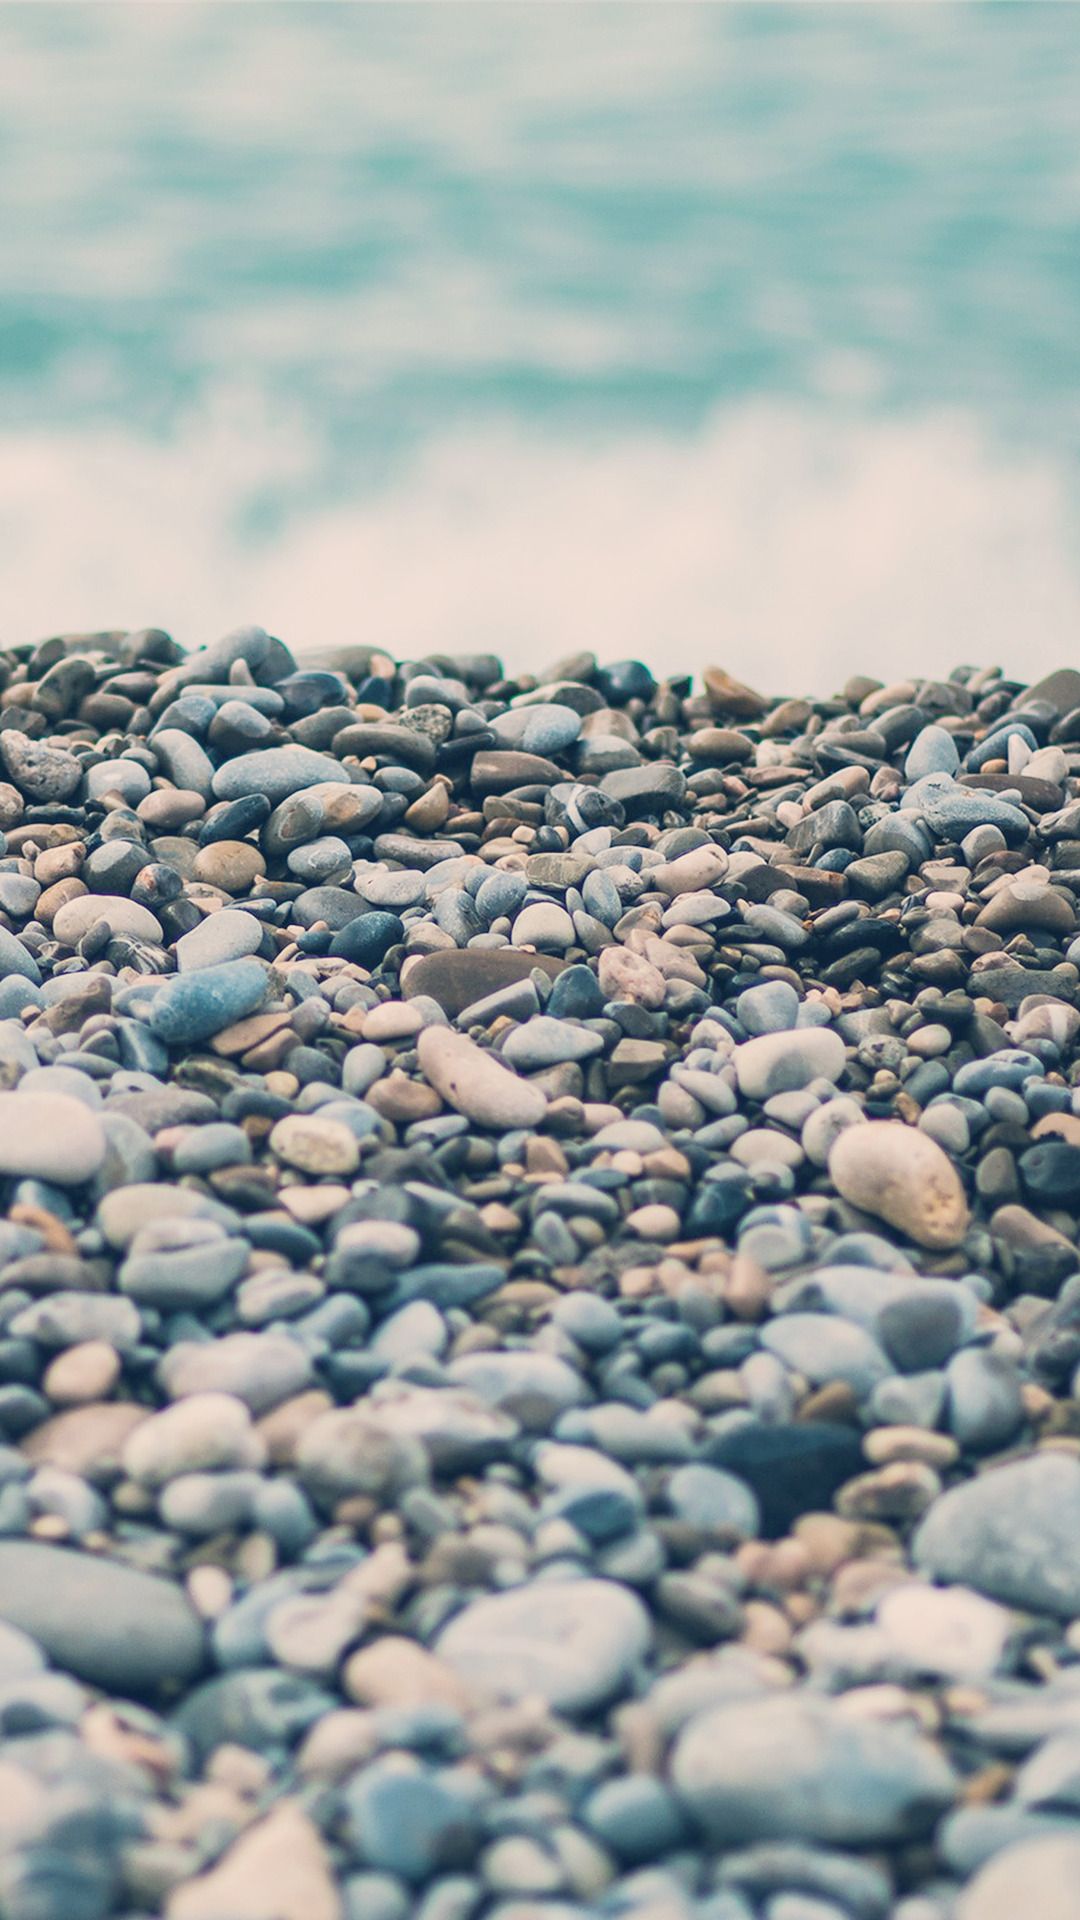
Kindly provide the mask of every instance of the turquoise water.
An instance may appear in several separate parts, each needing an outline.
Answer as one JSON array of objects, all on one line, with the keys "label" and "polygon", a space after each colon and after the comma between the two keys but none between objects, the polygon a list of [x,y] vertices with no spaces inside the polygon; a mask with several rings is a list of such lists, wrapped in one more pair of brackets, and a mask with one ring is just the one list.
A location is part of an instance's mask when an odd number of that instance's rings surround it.
[{"label": "turquoise water", "polygon": [[187,640],[252,617],[301,642],[372,637],[400,653],[482,643],[535,665],[581,643],[690,666],[717,657],[765,683],[822,686],[854,667],[999,659],[1017,673],[1071,655],[1080,626],[1076,512],[1080,489],[1080,36],[1068,5],[689,6],[9,5],[0,10],[0,613],[8,639],[70,625],[161,621]]}]

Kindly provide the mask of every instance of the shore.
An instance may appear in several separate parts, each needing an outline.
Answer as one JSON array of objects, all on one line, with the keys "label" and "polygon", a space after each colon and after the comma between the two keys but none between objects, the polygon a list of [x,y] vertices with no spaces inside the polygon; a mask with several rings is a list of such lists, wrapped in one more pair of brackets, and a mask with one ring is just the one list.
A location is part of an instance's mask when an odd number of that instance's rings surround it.
[{"label": "shore", "polygon": [[0,654],[0,1909],[6,1920],[792,1920],[1076,1920],[1080,1864],[1080,1064],[1080,673],[1065,668],[1030,687],[990,669],[941,680],[854,678],[832,699],[766,698],[718,666],[693,682],[583,654],[509,680],[487,653],[400,664],[362,645],[299,664],[281,641],[248,627],[188,656],[162,632],[62,637]]}]

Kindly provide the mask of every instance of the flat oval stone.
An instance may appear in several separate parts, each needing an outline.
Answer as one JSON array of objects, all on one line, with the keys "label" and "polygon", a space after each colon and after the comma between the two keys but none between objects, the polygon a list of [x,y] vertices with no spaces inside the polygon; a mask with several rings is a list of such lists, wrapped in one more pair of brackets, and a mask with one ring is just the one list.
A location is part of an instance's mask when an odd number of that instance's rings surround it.
[{"label": "flat oval stone", "polygon": [[786,1032],[765,1033],[738,1046],[732,1056],[740,1091],[746,1098],[763,1101],[779,1093],[801,1089],[815,1079],[824,1078],[836,1084],[842,1072],[845,1059],[844,1042],[832,1028],[819,1027]]},{"label": "flat oval stone", "polygon": [[30,1633],[57,1665],[94,1684],[127,1696],[154,1694],[169,1683],[192,1681],[204,1664],[203,1628],[182,1589],[162,1579],[99,1556],[35,1542],[0,1540],[0,1618]]},{"label": "flat oval stone", "polygon": [[944,1151],[925,1133],[895,1121],[877,1121],[847,1128],[837,1136],[829,1152],[828,1171],[840,1194],[853,1206],[884,1220],[926,1248],[950,1248],[961,1244],[969,1224],[968,1206],[960,1178]]},{"label": "flat oval stone", "polygon": [[927,1831],[955,1798],[957,1782],[941,1752],[906,1725],[847,1716],[830,1701],[790,1695],[715,1707],[694,1718],[676,1743],[671,1767],[673,1786],[693,1818],[715,1846],[745,1846],[756,1841],[805,1839],[832,1846],[866,1846],[914,1838]]},{"label": "flat oval stone", "polygon": [[624,1587],[601,1579],[563,1582],[542,1581],[477,1600],[449,1622],[436,1643],[435,1652],[481,1693],[511,1700],[537,1694],[558,1712],[586,1713],[621,1693],[651,1644],[651,1620],[639,1599]]},{"label": "flat oval stone", "polygon": [[194,1045],[259,1009],[269,990],[269,971],[255,959],[240,959],[233,962],[175,976],[158,989],[150,1009],[149,1022],[152,1031],[169,1046]]},{"label": "flat oval stone", "polygon": [[251,914],[238,910],[222,910],[210,914],[197,926],[177,939],[175,948],[178,971],[184,973],[199,971],[252,955],[258,951],[264,936],[263,924]]},{"label": "flat oval stone", "polygon": [[429,1084],[455,1109],[477,1124],[505,1132],[517,1128],[534,1128],[540,1124],[547,1110],[547,1098],[540,1088],[520,1078],[467,1037],[448,1028],[432,1026],[418,1035],[417,1050],[421,1069]]},{"label": "flat oval stone", "polygon": [[1080,1613],[1080,1461],[1069,1455],[1047,1451],[990,1471],[939,1496],[923,1520],[913,1541],[914,1560],[935,1578],[969,1586],[991,1598],[1028,1611],[1070,1618]]},{"label": "flat oval stone", "polygon": [[34,1177],[65,1186],[79,1185],[95,1177],[104,1162],[107,1148],[106,1130],[98,1113],[70,1094],[58,1092],[15,1092],[0,1092],[0,1173]]},{"label": "flat oval stone", "polygon": [[142,1421],[126,1442],[123,1453],[123,1468],[130,1478],[149,1488],[158,1488],[180,1475],[200,1471],[261,1466],[266,1458],[265,1444],[254,1429],[248,1407],[234,1395],[218,1392],[191,1395]]},{"label": "flat oval stone", "polygon": [[348,772],[337,759],[297,745],[261,749],[229,760],[214,773],[211,785],[214,798],[230,800],[256,793],[264,794],[274,806],[301,789],[318,784],[350,784]]},{"label": "flat oval stone", "polygon": [[125,897],[90,893],[70,900],[57,911],[53,921],[53,934],[66,946],[75,946],[93,928],[99,924],[106,925],[113,933],[159,945],[164,939],[161,923],[148,909]]},{"label": "flat oval stone", "polygon": [[288,1165],[314,1176],[352,1174],[359,1164],[360,1150],[356,1137],[344,1123],[314,1115],[293,1114],[285,1117],[276,1124],[270,1136],[270,1150]]}]

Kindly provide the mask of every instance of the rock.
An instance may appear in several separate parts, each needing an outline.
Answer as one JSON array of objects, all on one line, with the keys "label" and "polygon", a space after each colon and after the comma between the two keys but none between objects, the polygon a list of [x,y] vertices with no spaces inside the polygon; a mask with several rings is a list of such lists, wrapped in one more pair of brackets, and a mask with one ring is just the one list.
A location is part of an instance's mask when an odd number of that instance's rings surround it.
[{"label": "rock", "polygon": [[31,801],[46,804],[59,804],[69,800],[77,791],[83,778],[82,763],[64,749],[31,738],[25,733],[13,727],[5,727],[0,738],[0,761],[13,785]]},{"label": "rock", "polygon": [[301,1434],[296,1451],[296,1467],[305,1485],[318,1498],[329,1503],[354,1494],[367,1494],[379,1499],[392,1499],[410,1486],[423,1483],[428,1477],[427,1457],[421,1443],[408,1434],[392,1432],[376,1413],[359,1408],[329,1411],[315,1419]]},{"label": "rock", "polygon": [[79,1186],[92,1179],[99,1171],[106,1157],[106,1136],[101,1117],[76,1098],[61,1092],[0,1093],[0,1174],[23,1175],[65,1186]]},{"label": "rock", "polygon": [[34,1542],[0,1540],[0,1619],[33,1634],[53,1662],[91,1683],[132,1697],[152,1694],[174,1682],[191,1682],[204,1664],[203,1630],[181,1589],[163,1580],[98,1556]]},{"label": "rock", "polygon": [[762,1531],[770,1538],[783,1536],[800,1513],[828,1510],[838,1488],[866,1464],[858,1436],[852,1428],[820,1421],[800,1425],[742,1424],[710,1442],[709,1460],[746,1482],[760,1502]]},{"label": "rock", "polygon": [[376,1641],[352,1654],[346,1662],[343,1675],[345,1690],[349,1698],[361,1705],[378,1708],[421,1708],[433,1701],[465,1711],[469,1703],[469,1690],[452,1668],[415,1642],[398,1635],[384,1634]]},{"label": "rock", "polygon": [[158,989],[150,1008],[149,1022],[152,1032],[170,1047],[187,1047],[209,1038],[260,1008],[269,992],[269,971],[256,959],[238,959],[223,965],[211,966],[175,976]]},{"label": "rock", "polygon": [[1064,1834],[1028,1839],[995,1855],[978,1873],[961,1896],[957,1908],[957,1920],[1012,1920],[1017,1914],[1030,1911],[1042,1920],[1074,1920],[1077,1912],[1077,1886],[1080,1875],[1080,1836]]},{"label": "rock", "polygon": [[781,1695],[775,1698],[710,1708],[693,1719],[676,1743],[671,1764],[672,1783],[687,1811],[712,1844],[721,1847],[769,1839],[805,1839],[829,1846],[871,1846],[913,1839],[925,1834],[956,1796],[957,1783],[940,1751],[906,1725],[854,1718],[826,1699]]},{"label": "rock", "polygon": [[348,773],[335,758],[293,745],[246,753],[225,762],[213,776],[211,786],[216,799],[234,800],[249,794],[263,794],[275,808],[290,795],[315,785],[349,784]]},{"label": "rock", "polygon": [[539,967],[551,977],[556,975],[563,963],[552,956],[539,953],[522,953],[510,948],[450,950],[430,954],[415,960],[403,972],[402,989],[407,1000],[422,994],[433,999],[454,1019],[467,1007],[506,986],[528,978],[533,969]]},{"label": "rock", "polygon": [[263,925],[252,915],[239,910],[223,910],[210,915],[176,942],[177,971],[185,973],[203,970],[252,955],[259,950],[263,939]]},{"label": "rock", "polygon": [[547,1109],[546,1095],[537,1087],[520,1079],[468,1038],[447,1028],[429,1027],[418,1036],[417,1051],[421,1069],[428,1082],[442,1098],[473,1123],[502,1132],[519,1127],[531,1129],[540,1125]]},{"label": "rock", "polygon": [[252,1426],[250,1412],[242,1401],[226,1393],[209,1392],[193,1395],[142,1421],[126,1442],[122,1454],[124,1470],[130,1478],[149,1488],[159,1488],[178,1476],[198,1471],[258,1467],[266,1462],[266,1445]]},{"label": "rock", "polygon": [[74,947],[93,929],[100,927],[135,940],[158,944],[163,940],[162,926],[157,917],[146,908],[125,897],[91,893],[71,900],[60,908],[53,918],[53,934],[65,945]]},{"label": "rock", "polygon": [[737,1047],[732,1057],[741,1094],[746,1098],[762,1102],[779,1093],[800,1089],[817,1079],[826,1079],[836,1084],[843,1070],[845,1058],[844,1044],[839,1035],[830,1028],[807,1028],[794,1034],[777,1032],[766,1033]]},{"label": "rock", "polygon": [[482,1696],[514,1700],[538,1693],[557,1713],[585,1714],[621,1693],[650,1646],[651,1626],[646,1611],[634,1594],[609,1581],[587,1580],[556,1583],[546,1580],[474,1601],[443,1629],[434,1651]]},{"label": "rock", "polygon": [[877,1622],[895,1648],[917,1671],[959,1681],[985,1679],[996,1669],[1014,1630],[1014,1622],[1004,1608],[963,1587],[938,1589],[911,1582],[890,1589],[878,1605]]},{"label": "rock", "polygon": [[989,1597],[1032,1612],[1071,1617],[1080,1612],[1080,1461],[1069,1455],[1046,1452],[1009,1464],[949,1490],[936,1500],[915,1534],[913,1550],[916,1563],[936,1578],[964,1584]]},{"label": "rock", "polygon": [[356,1170],[360,1159],[360,1148],[356,1137],[343,1122],[314,1115],[293,1114],[276,1123],[270,1137],[270,1149],[284,1163],[312,1176],[347,1176]]},{"label": "rock", "polygon": [[474,1804],[462,1783],[426,1772],[411,1756],[386,1756],[352,1776],[343,1793],[346,1823],[352,1847],[370,1867],[392,1873],[411,1884],[422,1883],[436,1873],[469,1864],[481,1838]]},{"label": "rock", "polygon": [[828,1171],[839,1192],[850,1204],[887,1222],[923,1247],[948,1248],[960,1245],[969,1224],[968,1208],[961,1181],[945,1153],[928,1135],[898,1123],[881,1121],[848,1128],[839,1134],[829,1152]]},{"label": "rock", "polygon": [[245,1920],[342,1920],[344,1911],[334,1878],[331,1860],[317,1827],[296,1800],[284,1799],[237,1837],[209,1870],[171,1889],[163,1909],[168,1920]]}]

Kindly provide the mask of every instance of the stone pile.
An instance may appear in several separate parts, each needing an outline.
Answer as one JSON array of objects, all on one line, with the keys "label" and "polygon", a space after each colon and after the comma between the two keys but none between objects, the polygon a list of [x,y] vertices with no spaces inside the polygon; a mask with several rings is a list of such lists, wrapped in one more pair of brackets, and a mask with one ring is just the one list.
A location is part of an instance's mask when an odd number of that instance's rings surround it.
[{"label": "stone pile", "polygon": [[7,1920],[881,1920],[1075,1920],[1080,1905],[1080,672],[1029,685],[966,668],[941,681],[854,679],[833,699],[767,699],[718,668],[693,684],[581,655],[513,679],[487,654],[399,664],[369,647],[298,665],[283,643],[252,627],[187,656],[161,631],[65,636],[0,654],[0,1908]]}]

